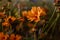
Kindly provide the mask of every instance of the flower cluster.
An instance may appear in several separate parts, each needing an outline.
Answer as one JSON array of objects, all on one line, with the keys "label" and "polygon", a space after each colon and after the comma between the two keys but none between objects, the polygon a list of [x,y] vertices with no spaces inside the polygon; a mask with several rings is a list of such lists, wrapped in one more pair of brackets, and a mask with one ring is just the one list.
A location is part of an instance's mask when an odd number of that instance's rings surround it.
[{"label": "flower cluster", "polygon": [[[1,26],[2,32],[0,32],[0,40],[21,40],[22,37],[23,36],[24,37],[27,36],[24,34],[28,33],[30,34],[26,34],[29,35],[32,33],[36,32],[36,31],[38,27],[34,25],[37,25],[34,23],[38,23],[40,20],[43,25],[43,22],[41,21],[41,17],[46,15],[46,12],[44,8],[40,7],[38,7],[34,6],[34,7],[31,8],[33,9],[26,11],[22,11],[21,14],[22,12],[22,16],[18,17],[13,16],[5,14],[4,12],[0,12],[0,19],[2,19],[1,22],[0,21],[2,28]],[[7,12],[7,11],[6,10],[6,12]],[[33,23],[32,24],[32,22],[33,22]],[[12,34],[13,33],[15,34]],[[19,35],[18,36],[18,34],[19,34]],[[22,36],[21,36],[21,35],[22,35]],[[24,38],[23,38],[23,39],[24,39]]]},{"label": "flower cluster", "polygon": [[8,35],[7,33],[5,34],[2,32],[0,32],[0,40],[21,40],[22,38],[22,36],[21,36],[17,34],[18,35],[12,34]]},{"label": "flower cluster", "polygon": [[40,16],[45,16],[46,14],[45,10],[43,9],[45,8],[39,7],[32,7],[32,9],[27,11],[23,11],[22,14],[22,16],[27,18],[28,20],[36,22],[40,21]]},{"label": "flower cluster", "polygon": [[16,19],[16,18],[12,16],[8,16],[7,18],[4,18],[4,23],[3,21],[2,26],[10,26],[10,23],[14,22]]}]

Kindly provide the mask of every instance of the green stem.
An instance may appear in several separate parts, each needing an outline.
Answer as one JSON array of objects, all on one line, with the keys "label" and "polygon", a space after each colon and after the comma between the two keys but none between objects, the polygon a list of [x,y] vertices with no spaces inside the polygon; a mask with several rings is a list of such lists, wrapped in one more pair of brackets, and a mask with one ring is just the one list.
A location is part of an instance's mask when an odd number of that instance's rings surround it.
[{"label": "green stem", "polygon": [[34,40],[38,40],[36,38],[36,33],[34,31]]},{"label": "green stem", "polygon": [[22,21],[19,25],[19,27],[18,32],[20,28],[23,30],[23,23]]},{"label": "green stem", "polygon": [[4,33],[3,27],[2,25],[2,30]]},{"label": "green stem", "polygon": [[59,17],[59,13],[58,13],[56,18],[48,29],[47,32],[48,33],[50,29],[51,29],[54,24],[55,23],[56,23]]},{"label": "green stem", "polygon": [[11,12],[9,12],[9,16],[11,16]]},{"label": "green stem", "polygon": [[45,27],[45,23],[42,28],[42,31]]},{"label": "green stem", "polygon": [[[34,34],[34,40],[37,40],[36,33],[35,31]],[[33,27],[36,27],[36,24],[39,22],[36,22]]]},{"label": "green stem", "polygon": [[53,34],[56,24],[56,23],[55,22],[53,29],[52,27],[52,32]]},{"label": "green stem", "polygon": [[51,36],[53,35],[54,30],[56,26],[56,23],[55,23],[52,29]]},{"label": "green stem", "polygon": [[10,24],[10,30],[9,30],[12,34],[12,26]]},{"label": "green stem", "polygon": [[[48,22],[49,22],[49,24],[52,19],[55,13],[57,7],[55,7],[54,11],[51,17]],[[43,30],[44,33],[44,30],[48,27],[48,23]]]},{"label": "green stem", "polygon": [[34,25],[34,27],[35,27],[38,22],[37,21]]}]

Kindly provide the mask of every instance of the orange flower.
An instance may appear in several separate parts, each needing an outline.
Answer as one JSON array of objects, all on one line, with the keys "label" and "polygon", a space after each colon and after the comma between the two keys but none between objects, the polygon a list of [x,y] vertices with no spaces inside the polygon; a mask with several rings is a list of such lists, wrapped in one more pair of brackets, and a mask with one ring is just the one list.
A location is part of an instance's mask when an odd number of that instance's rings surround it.
[{"label": "orange flower", "polygon": [[4,18],[4,21],[8,21],[8,18]]},{"label": "orange flower", "polygon": [[24,11],[23,10],[22,15],[28,19],[28,20],[36,22],[40,21],[40,16],[45,16],[46,14],[45,10],[43,8],[39,7],[31,7],[33,8],[29,11]]},{"label": "orange flower", "polygon": [[15,17],[11,17],[12,22],[16,20],[16,18]]},{"label": "orange flower", "polygon": [[9,16],[7,19],[9,20],[10,18],[12,22],[16,20],[16,18],[12,16]]},{"label": "orange flower", "polygon": [[13,22],[17,19],[16,18],[12,16],[9,16],[3,20],[10,22],[9,21],[10,19],[12,23]]},{"label": "orange flower", "polygon": [[3,32],[0,32],[0,40],[2,40],[4,36]]},{"label": "orange flower", "polygon": [[40,16],[45,16],[46,14],[46,13],[45,9],[41,7],[37,7],[38,13]]},{"label": "orange flower", "polygon": [[7,34],[5,34],[3,38],[3,40],[8,40],[6,39],[10,36]]},{"label": "orange flower", "polygon": [[35,16],[34,22],[35,21],[36,22],[40,21],[40,20],[39,16]]},{"label": "orange flower", "polygon": [[37,11],[37,7],[35,6],[33,7],[32,7],[31,11],[37,12],[35,11]]},{"label": "orange flower", "polygon": [[2,11],[1,13],[0,11],[0,18],[4,18],[5,16]]},{"label": "orange flower", "polygon": [[10,16],[3,19],[6,21],[10,21],[8,20],[12,17]]},{"label": "orange flower", "polygon": [[23,11],[22,14],[23,17],[26,17],[27,15],[27,11]]},{"label": "orange flower", "polygon": [[36,14],[37,16],[36,12],[32,11],[28,11],[28,12],[27,16],[28,20],[33,21],[35,21],[37,17]]},{"label": "orange flower", "polygon": [[24,22],[24,18],[20,17],[20,18],[17,19],[21,21]]},{"label": "orange flower", "polygon": [[28,13],[26,17],[29,19],[27,20],[33,21],[34,19],[34,15],[35,14],[31,13],[31,11],[28,11]]},{"label": "orange flower", "polygon": [[16,35],[16,40],[21,40],[22,36],[18,35]]},{"label": "orange flower", "polygon": [[11,34],[10,36],[10,40],[15,40],[15,34]]},{"label": "orange flower", "polygon": [[10,26],[9,22],[4,22],[3,21],[2,26],[6,26],[6,27]]}]

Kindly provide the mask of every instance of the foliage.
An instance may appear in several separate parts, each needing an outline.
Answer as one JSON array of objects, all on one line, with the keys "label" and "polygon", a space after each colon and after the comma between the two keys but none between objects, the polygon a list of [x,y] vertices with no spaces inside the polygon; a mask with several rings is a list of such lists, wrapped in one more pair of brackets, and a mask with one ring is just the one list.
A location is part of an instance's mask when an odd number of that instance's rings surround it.
[{"label": "foliage", "polygon": [[[17,40],[19,40],[19,36],[20,38],[20,40],[37,40],[44,39],[49,40],[47,39],[51,39],[55,40],[54,39],[49,37],[53,37],[56,35],[53,33],[57,32],[54,30],[57,30],[59,26],[60,25],[58,25],[60,21],[59,22],[60,18],[59,20],[60,16],[60,15],[58,11],[57,12],[58,8],[59,7],[57,7],[50,2],[42,1],[37,0],[39,1],[35,2],[29,1],[23,3],[22,1],[21,3],[17,1],[13,3],[11,2],[13,1],[7,1],[7,3],[5,4],[0,1],[0,36],[2,33],[2,37],[1,38],[5,37],[5,36],[10,39],[11,34],[15,39],[17,34],[18,35],[17,38]],[[7,37],[8,34],[9,37]],[[14,40],[13,37],[12,40]],[[8,40],[7,38],[6,40]]]}]

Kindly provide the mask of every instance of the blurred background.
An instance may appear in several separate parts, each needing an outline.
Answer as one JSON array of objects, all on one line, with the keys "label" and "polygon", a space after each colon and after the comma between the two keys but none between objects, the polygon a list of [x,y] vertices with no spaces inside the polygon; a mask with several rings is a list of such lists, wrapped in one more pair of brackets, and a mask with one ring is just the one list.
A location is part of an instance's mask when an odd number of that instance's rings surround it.
[{"label": "blurred background", "polygon": [[[56,0],[0,0],[0,11],[3,11],[3,9],[5,6],[7,10],[8,8],[7,12],[8,11],[6,14],[12,16],[14,16],[18,18],[21,16],[21,12],[25,10],[30,10],[31,8],[31,7],[35,6],[39,6],[45,8],[47,11],[47,15],[45,19],[45,24],[44,29],[47,24],[49,25],[47,27],[44,31],[45,35],[47,30],[48,29],[49,29],[53,22],[54,24],[53,25],[51,29],[49,31],[47,35],[48,36],[45,36],[45,38],[43,33],[42,36],[44,38],[40,38],[37,40],[60,40],[60,17],[58,19],[55,17],[57,17],[57,14],[60,13],[60,4],[58,5],[59,4],[56,5],[54,4]],[[40,25],[42,22],[40,23],[39,21],[37,25],[38,27],[38,32],[37,30],[38,35],[41,35],[39,33],[43,27]],[[50,22],[49,21],[51,17],[52,15],[52,18]],[[54,22],[55,20],[56,19],[57,19],[57,20],[58,21]],[[10,10],[11,14],[9,14],[9,12]],[[31,38],[31,40],[33,40],[33,38]],[[56,6],[57,9],[55,9]],[[8,5],[11,4],[10,6]],[[22,32],[21,34],[23,35]],[[60,14],[58,15],[60,16]],[[6,5],[7,5],[7,6],[6,7]],[[3,8],[3,6],[4,6],[4,7]],[[59,10],[58,11],[58,9],[59,9]],[[55,11],[54,12],[54,10],[55,10]],[[0,23],[0,25],[1,25],[1,24]],[[0,27],[0,29],[1,29],[1,28]],[[24,33],[24,32],[23,31],[23,33]],[[30,33],[30,35],[31,35],[31,34]],[[38,36],[38,37],[39,37],[40,36]],[[27,38],[27,40],[28,40],[28,39]],[[29,40],[30,40],[30,39],[29,39]]]}]

